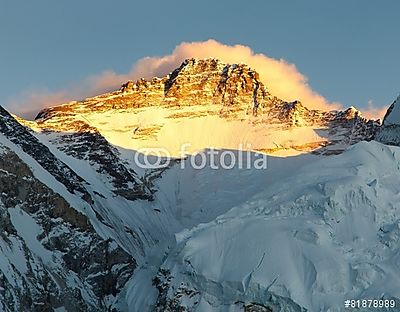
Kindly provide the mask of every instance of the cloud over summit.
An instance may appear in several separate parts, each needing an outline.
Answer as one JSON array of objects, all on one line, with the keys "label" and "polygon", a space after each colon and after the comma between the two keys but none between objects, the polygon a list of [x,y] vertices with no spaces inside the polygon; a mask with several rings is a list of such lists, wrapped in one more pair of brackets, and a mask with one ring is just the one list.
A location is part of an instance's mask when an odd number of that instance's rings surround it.
[{"label": "cloud over summit", "polygon": [[282,59],[275,59],[265,55],[254,53],[251,48],[243,45],[227,45],[211,39],[203,42],[183,42],[174,49],[171,54],[159,57],[144,57],[134,64],[128,73],[122,74],[111,71],[106,71],[99,74],[87,77],[84,81],[54,92],[33,90],[25,92],[11,99],[6,106],[12,111],[25,117],[32,112],[36,112],[47,106],[54,105],[73,100],[78,100],[119,88],[121,84],[129,80],[136,80],[142,77],[148,79],[156,76],[161,77],[175,69],[187,58],[216,58],[227,63],[245,63],[254,69],[260,74],[260,78],[271,92],[274,95],[285,100],[291,101],[296,99],[302,101],[306,107],[314,109],[329,110],[342,108],[341,104],[330,102],[311,88],[305,76],[299,72],[295,65],[289,63]]}]

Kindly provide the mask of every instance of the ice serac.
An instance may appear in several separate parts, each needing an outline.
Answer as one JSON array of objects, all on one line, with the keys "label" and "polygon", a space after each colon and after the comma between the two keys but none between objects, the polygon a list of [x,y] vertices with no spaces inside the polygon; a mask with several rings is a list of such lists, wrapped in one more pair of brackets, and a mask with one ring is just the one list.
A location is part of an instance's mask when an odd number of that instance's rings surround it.
[{"label": "ice serac", "polygon": [[193,153],[208,147],[236,149],[240,146],[251,146],[250,150],[279,155],[291,155],[313,151],[326,154],[340,153],[349,146],[361,140],[370,140],[379,126],[377,122],[363,118],[359,112],[353,108],[343,111],[322,111],[307,109],[307,103],[279,99],[271,93],[261,80],[256,70],[244,64],[227,64],[216,59],[187,59],[179,67],[165,77],[126,82],[119,90],[84,100],[45,109],[37,115],[37,124],[42,130],[54,125],[65,125],[68,118],[70,124],[77,123],[86,123],[114,145],[133,150],[151,147],[167,148],[173,156],[180,156],[180,148],[185,143],[191,142],[191,148],[188,152]]},{"label": "ice serac", "polygon": [[395,145],[400,146],[400,96],[399,96],[389,108],[384,118],[382,128],[378,131],[376,136],[376,140],[386,144]]}]

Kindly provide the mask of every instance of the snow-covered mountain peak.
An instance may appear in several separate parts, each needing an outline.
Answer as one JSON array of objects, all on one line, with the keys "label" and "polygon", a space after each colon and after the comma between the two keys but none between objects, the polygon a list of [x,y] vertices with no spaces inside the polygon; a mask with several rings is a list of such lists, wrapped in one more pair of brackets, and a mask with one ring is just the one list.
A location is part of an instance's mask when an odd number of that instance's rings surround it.
[{"label": "snow-covered mountain peak", "polygon": [[384,118],[383,125],[387,126],[392,125],[400,125],[400,95],[399,95],[392,105],[389,108]]},{"label": "snow-covered mountain peak", "polygon": [[384,118],[382,126],[377,133],[375,138],[376,140],[386,144],[395,145],[400,146],[400,94],[397,98],[389,108]]},{"label": "snow-covered mountain peak", "polygon": [[250,146],[251,150],[270,154],[291,155],[314,151],[321,153],[340,153],[348,146],[362,140],[370,140],[375,134],[378,124],[364,118],[354,107],[344,111],[323,111],[308,109],[306,104],[298,101],[288,102],[273,95],[262,82],[257,71],[244,64],[228,64],[216,59],[187,59],[176,69],[166,76],[146,80],[128,81],[118,90],[81,101],[48,108],[39,113],[34,128],[37,131],[78,132],[87,131],[97,132],[112,144],[131,150],[138,150],[142,148],[166,148],[172,156],[179,156],[182,144],[191,143],[189,152],[194,153],[205,148],[236,149],[240,146]]},{"label": "snow-covered mountain peak", "polygon": [[353,119],[357,117],[361,117],[362,115],[360,111],[355,108],[355,107],[352,106],[350,107],[344,111],[344,114],[347,119]]}]

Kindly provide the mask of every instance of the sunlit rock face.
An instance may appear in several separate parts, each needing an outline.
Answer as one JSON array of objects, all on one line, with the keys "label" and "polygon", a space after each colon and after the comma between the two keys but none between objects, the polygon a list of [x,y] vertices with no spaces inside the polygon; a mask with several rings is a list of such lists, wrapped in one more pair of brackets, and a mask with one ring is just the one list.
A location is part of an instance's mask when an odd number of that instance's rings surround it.
[{"label": "sunlit rock face", "polygon": [[230,107],[242,106],[247,103],[249,112],[256,114],[259,105],[264,106],[271,102],[272,98],[265,87],[260,80],[258,73],[247,66],[243,64],[237,64],[229,65],[214,59],[208,60],[201,60],[191,59],[185,61],[179,68],[172,72],[165,86],[165,96],[167,101],[174,102],[179,105],[191,105],[212,103]]},{"label": "sunlit rock face", "polygon": [[389,108],[384,118],[382,128],[378,132],[376,136],[376,140],[386,144],[394,145],[399,146],[400,144],[400,95],[393,104]]},{"label": "sunlit rock face", "polygon": [[97,132],[114,145],[133,150],[144,148],[166,148],[171,156],[181,157],[181,146],[189,142],[190,146],[185,152],[193,153],[205,148],[238,149],[240,145],[249,150],[278,155],[294,155],[306,152],[312,152],[334,154],[339,153],[351,145],[361,140],[371,140],[379,124],[364,118],[354,107],[344,111],[333,111],[329,112],[307,109],[307,103],[288,102],[278,98],[269,92],[268,87],[262,83],[256,70],[244,64],[226,64],[216,59],[188,59],[178,68],[165,77],[148,80],[128,81],[119,90],[84,100],[45,109],[39,113],[34,127],[40,131]]}]

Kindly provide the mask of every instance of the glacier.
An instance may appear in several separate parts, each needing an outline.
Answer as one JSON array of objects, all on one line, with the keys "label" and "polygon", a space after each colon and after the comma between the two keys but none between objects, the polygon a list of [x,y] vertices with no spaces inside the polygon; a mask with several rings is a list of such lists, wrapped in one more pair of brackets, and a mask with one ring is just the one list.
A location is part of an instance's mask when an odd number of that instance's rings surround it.
[{"label": "glacier", "polygon": [[[319,159],[307,156],[299,156],[287,159],[270,159],[269,169],[262,173],[248,173],[252,185],[263,185],[252,194],[231,184],[232,176],[245,173],[218,173],[217,185],[210,183],[202,188],[199,180],[200,202],[188,195],[181,201],[193,204],[200,204],[212,214],[226,204],[224,211],[216,218],[212,215],[209,222],[201,223],[191,229],[186,229],[175,235],[176,245],[170,248],[166,257],[161,262],[156,280],[162,292],[156,299],[161,311],[169,311],[173,307],[185,307],[189,311],[236,311],[252,303],[262,304],[274,311],[300,311],[304,308],[308,311],[344,311],[344,299],[361,298],[400,298],[400,248],[400,204],[400,148],[386,146],[375,141],[359,143],[340,155]],[[223,192],[227,184],[233,186],[231,192],[248,199],[242,201],[234,196],[229,204],[211,200],[213,192]],[[211,172],[203,173],[203,181],[213,181]]]}]

